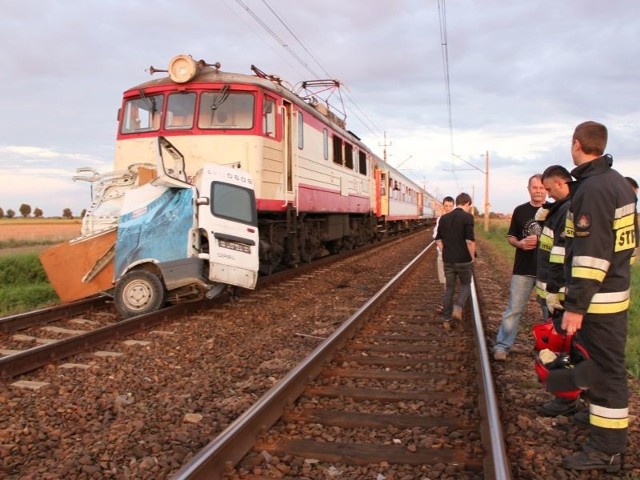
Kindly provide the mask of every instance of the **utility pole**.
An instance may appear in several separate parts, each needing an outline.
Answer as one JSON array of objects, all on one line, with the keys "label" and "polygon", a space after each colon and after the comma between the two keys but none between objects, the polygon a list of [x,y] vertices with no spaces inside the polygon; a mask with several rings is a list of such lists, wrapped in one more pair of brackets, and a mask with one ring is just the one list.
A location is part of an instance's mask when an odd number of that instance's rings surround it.
[{"label": "utility pole", "polygon": [[487,232],[489,231],[489,211],[490,207],[489,198],[489,154],[487,150],[485,155],[481,155],[485,157],[485,169],[483,170],[472,164],[463,158],[458,155],[452,153],[452,155],[461,160],[475,169],[485,174],[485,192],[484,215],[484,231]]},{"label": "utility pole", "polygon": [[485,159],[485,192],[484,215],[484,231],[487,232],[489,231],[489,212],[490,208],[489,197],[489,154],[486,150]]},{"label": "utility pole", "polygon": [[386,131],[384,131],[384,143],[382,144],[379,143],[379,145],[384,147],[383,152],[383,158],[386,164],[387,160],[387,146],[391,146],[393,142],[389,142],[387,145],[386,135]]}]

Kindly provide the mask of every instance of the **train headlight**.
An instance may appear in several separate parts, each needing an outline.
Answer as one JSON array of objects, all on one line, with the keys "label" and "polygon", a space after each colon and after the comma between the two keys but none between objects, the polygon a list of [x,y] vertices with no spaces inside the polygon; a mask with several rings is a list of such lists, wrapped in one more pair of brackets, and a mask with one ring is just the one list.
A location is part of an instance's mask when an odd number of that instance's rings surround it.
[{"label": "train headlight", "polygon": [[197,72],[197,63],[190,55],[178,55],[171,60],[169,64],[168,70],[171,80],[177,83],[185,83],[193,79]]}]

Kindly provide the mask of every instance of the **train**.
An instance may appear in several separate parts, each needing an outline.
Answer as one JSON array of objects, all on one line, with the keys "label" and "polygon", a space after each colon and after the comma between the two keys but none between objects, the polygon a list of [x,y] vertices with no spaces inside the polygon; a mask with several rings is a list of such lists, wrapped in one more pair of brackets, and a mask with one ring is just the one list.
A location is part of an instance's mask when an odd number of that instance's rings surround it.
[{"label": "train", "polygon": [[[63,304],[102,292],[112,295],[117,308],[124,317],[147,313],[165,304],[217,296],[227,286],[254,287],[258,275],[267,275],[394,235],[433,224],[442,206],[434,196],[375,154],[346,125],[346,115],[340,115],[323,92],[339,90],[339,81],[315,79],[293,87],[251,65],[252,75],[223,72],[219,63],[210,64],[187,55],[176,55],[164,71],[151,67],[150,72],[167,74],[125,90],[117,117],[118,122],[113,171],[102,174],[90,168],[80,168],[74,179],[92,183],[92,201],[83,218],[80,237],[41,252],[40,261]],[[235,192],[226,196],[215,192]]]},{"label": "train", "polygon": [[213,64],[182,54],[171,59],[166,70],[149,67],[150,74],[165,73],[162,77],[125,89],[119,113],[114,163],[115,170],[126,170],[133,163],[154,163],[157,155],[157,139],[161,136],[167,139],[184,155],[187,178],[192,181],[203,164],[214,163],[239,168],[253,177],[258,213],[260,272],[266,274],[369,243],[384,236],[432,224],[435,220],[440,202],[423,188],[376,155],[346,125],[346,116],[328,101],[341,84],[334,80],[304,81],[292,87],[276,75],[267,74],[252,64],[250,74],[223,72],[219,62]]}]

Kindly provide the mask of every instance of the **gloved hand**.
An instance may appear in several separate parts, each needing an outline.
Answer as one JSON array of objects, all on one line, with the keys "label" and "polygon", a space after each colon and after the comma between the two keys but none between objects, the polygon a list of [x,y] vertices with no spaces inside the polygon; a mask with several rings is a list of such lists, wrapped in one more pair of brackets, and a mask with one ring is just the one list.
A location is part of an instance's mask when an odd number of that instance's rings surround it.
[{"label": "gloved hand", "polygon": [[550,314],[553,314],[555,310],[563,310],[562,304],[560,302],[559,297],[557,293],[547,293],[546,298],[546,304]]},{"label": "gloved hand", "polygon": [[540,207],[536,212],[535,216],[535,220],[539,222],[546,220],[546,218],[550,210],[543,207]]}]

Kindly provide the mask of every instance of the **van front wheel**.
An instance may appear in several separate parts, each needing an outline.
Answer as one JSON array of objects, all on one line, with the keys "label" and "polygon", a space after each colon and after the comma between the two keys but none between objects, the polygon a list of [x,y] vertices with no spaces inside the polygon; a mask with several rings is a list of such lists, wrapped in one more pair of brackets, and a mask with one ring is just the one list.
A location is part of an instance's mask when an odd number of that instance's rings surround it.
[{"label": "van front wheel", "polygon": [[125,274],[116,284],[114,294],[114,298],[115,306],[118,312],[122,317],[127,318],[152,312],[162,308],[166,302],[167,294],[163,284],[160,278],[151,272],[143,270],[137,270]]}]

